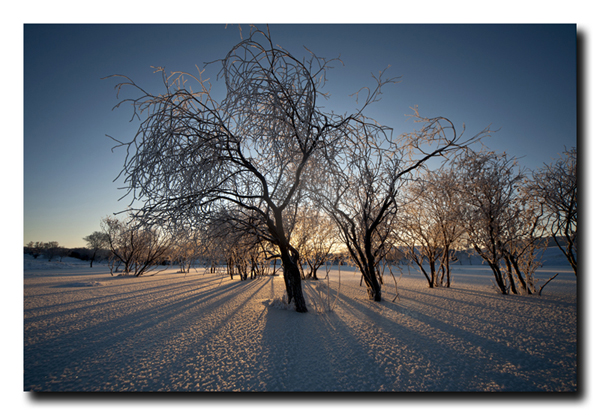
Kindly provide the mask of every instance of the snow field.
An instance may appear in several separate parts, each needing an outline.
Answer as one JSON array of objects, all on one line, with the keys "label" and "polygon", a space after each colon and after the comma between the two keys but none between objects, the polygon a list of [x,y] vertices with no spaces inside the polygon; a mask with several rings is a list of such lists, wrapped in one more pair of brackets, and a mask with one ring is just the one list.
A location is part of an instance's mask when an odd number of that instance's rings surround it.
[{"label": "snow field", "polygon": [[338,294],[338,276],[343,280],[333,311],[326,311],[327,284],[321,271],[319,281],[304,282],[310,313],[298,314],[280,301],[285,290],[282,277],[266,277],[245,281],[199,270],[185,276],[170,268],[155,276],[137,278],[111,277],[106,266],[67,264],[51,269],[36,261],[25,265],[24,292],[24,389],[35,391],[511,391],[575,391],[577,387],[577,297],[574,277],[566,266],[554,266],[540,270],[541,280],[560,271],[560,275],[545,288],[542,296],[502,296],[494,292],[490,275],[484,266],[470,265],[455,267],[453,288],[428,289],[425,280],[413,268],[398,279],[399,297],[391,303],[396,293],[392,279],[387,275],[383,289],[383,302],[368,301],[365,286],[359,286],[359,274],[347,267],[330,270],[330,305]]}]

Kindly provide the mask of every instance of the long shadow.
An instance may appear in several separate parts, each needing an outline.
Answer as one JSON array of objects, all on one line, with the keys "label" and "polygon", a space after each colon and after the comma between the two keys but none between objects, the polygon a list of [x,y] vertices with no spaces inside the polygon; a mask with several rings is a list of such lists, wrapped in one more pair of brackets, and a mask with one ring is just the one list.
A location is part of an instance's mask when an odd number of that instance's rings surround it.
[{"label": "long shadow", "polygon": [[[506,302],[514,304],[524,304],[532,306],[542,306],[548,304],[565,307],[574,307],[573,304],[567,301],[544,299],[538,296],[525,295],[521,296],[514,295],[504,296],[498,294],[495,296],[487,295],[491,302],[487,310],[487,314],[500,313],[505,317],[509,316],[521,317],[519,309],[514,307],[503,307],[499,310],[495,310],[491,305],[494,304],[507,305],[501,303]],[[408,301],[419,303],[425,306],[432,306],[427,301],[416,299],[418,298],[407,298],[402,296],[402,291],[422,296],[426,296],[433,297],[437,300],[447,301],[449,303],[455,303],[480,309],[482,306],[481,302],[465,300],[463,296],[459,299],[443,294],[457,292],[461,292],[479,298],[481,297],[481,292],[459,288],[439,288],[430,290],[442,290],[435,293],[410,289],[406,288],[401,288],[399,298]],[[436,308],[440,308],[453,313],[461,314],[458,310],[462,307],[445,307],[439,304],[441,301],[437,301]],[[488,322],[488,320],[472,314],[465,313],[464,316],[484,322]],[[506,324],[502,326],[507,329],[511,329],[510,325]],[[495,321],[494,324],[499,324]]]},{"label": "long shadow", "polygon": [[[39,383],[43,380],[47,381],[66,371],[67,368],[80,365],[94,355],[102,355],[112,348],[117,349],[117,345],[132,339],[137,335],[145,332],[174,315],[181,312],[182,307],[189,308],[194,305],[191,300],[171,304],[170,312],[166,307],[157,307],[134,313],[83,329],[67,333],[49,341],[39,343],[34,346],[25,348],[25,364],[26,385]],[[28,367],[28,362],[40,357],[45,358],[50,367],[42,374],[40,368]],[[38,382],[28,377],[34,374],[42,379]],[[49,355],[53,355],[52,357],[55,361],[49,364]],[[143,344],[137,352],[141,352],[144,348]],[[57,386],[64,389],[68,385]],[[67,356],[63,355],[67,351]]]},{"label": "long shadow", "polygon": [[[448,386],[443,386],[443,379],[436,385],[427,384],[423,379],[444,376],[443,367],[435,364],[435,357],[440,355],[440,346],[432,339],[416,331],[388,319],[342,294],[337,308],[351,315],[350,322],[345,321],[335,312],[317,316],[304,316],[300,319],[286,311],[268,309],[263,347],[268,358],[269,377],[266,381],[271,391],[408,391],[449,390]],[[311,360],[310,355],[318,355],[317,359]],[[424,376],[424,366],[430,374]],[[390,336],[395,339],[394,344],[389,341]],[[431,372],[435,372],[437,376],[431,376]],[[287,339],[282,343],[281,338]]]},{"label": "long shadow", "polygon": [[[506,296],[503,298],[517,301],[540,302],[550,304],[568,306],[572,304],[572,302],[565,300],[558,299],[549,295],[543,295],[533,294],[527,295],[512,295]],[[452,287],[451,290],[477,296],[481,295],[480,291],[468,289],[460,287]],[[487,298],[496,299],[502,294],[497,294],[496,296],[490,295],[486,295]],[[577,294],[565,294],[575,297]]]},{"label": "long shadow", "polygon": [[[456,364],[464,365],[471,374],[467,377],[480,377],[466,384],[464,380],[452,386],[437,383],[434,388],[428,386],[424,390],[482,390],[483,385],[489,384],[491,389],[513,390],[517,391],[558,390],[572,388],[567,378],[566,387],[546,375],[539,375],[540,371],[549,372],[556,370],[571,372],[547,358],[540,358],[499,341],[490,340],[463,328],[457,327],[413,309],[388,302],[377,303],[365,300],[364,304],[341,293],[341,298],[347,311],[354,314],[356,321],[366,321],[373,327],[379,327],[386,332],[413,345],[416,357],[421,349],[428,351],[416,360],[429,359],[431,364],[438,364],[438,368],[446,368],[441,376],[446,376],[446,382],[453,383],[455,373],[446,369],[454,365],[454,372],[461,373],[461,369],[456,367]],[[398,315],[399,313],[423,323],[428,334],[433,329],[444,335],[434,339],[429,335],[425,336],[385,316],[385,314]],[[444,338],[452,344],[439,343],[441,338]],[[376,348],[378,343],[373,343],[366,348]],[[467,368],[478,368],[474,376],[472,370]],[[547,379],[538,380],[538,376],[546,376]],[[466,353],[459,349],[467,349]],[[568,372],[565,377],[571,377]]]},{"label": "long shadow", "polygon": [[[449,312],[455,315],[464,316],[472,320],[475,320],[486,324],[490,323],[490,318],[485,316],[493,316],[496,312],[490,307],[487,312],[482,314],[465,312],[458,311],[461,309],[465,309],[465,306],[474,308],[481,309],[482,304],[474,301],[473,302],[449,297],[442,295],[429,294],[422,291],[407,289],[403,289],[399,291],[398,304],[406,304],[410,303],[432,308],[432,303],[415,297],[407,297],[402,294],[409,293],[413,293],[420,296],[427,296],[434,297],[436,301],[435,309]],[[446,306],[439,303],[446,301],[449,303],[456,303],[462,305],[458,307]],[[509,328],[508,324],[506,324],[502,327]]]},{"label": "long shadow", "polygon": [[[71,306],[76,303],[83,303],[87,301],[85,300],[58,305],[66,308],[64,311],[38,317],[25,319],[25,325],[52,317],[60,317],[66,315],[80,314],[83,308],[94,310],[101,306],[106,310],[116,309],[125,317],[118,317],[104,324],[111,325],[117,322],[117,326],[122,326],[118,324],[121,318],[127,322],[140,321],[131,317],[128,312],[132,309],[135,313],[140,307],[140,303],[144,305],[143,313],[146,315],[151,314],[159,314],[165,308],[172,308],[184,302],[189,302],[200,303],[208,300],[225,292],[228,292],[230,297],[235,296],[237,290],[241,289],[241,286],[236,286],[228,290],[224,287],[216,288],[199,293],[195,296],[188,297],[184,295],[197,290],[192,289],[182,292],[176,292],[172,294],[158,298],[162,303],[166,303],[166,305],[157,305],[156,297],[157,291],[147,290],[139,290],[142,294],[138,293],[133,296],[124,296],[101,303],[79,308],[72,308]],[[176,302],[168,301],[172,298],[177,298],[183,296],[188,299]],[[172,292],[172,289],[161,289],[160,292]],[[130,301],[134,298],[140,299],[135,304]],[[109,297],[117,297],[120,295],[116,294]]]},{"label": "long shadow", "polygon": [[263,371],[262,390],[273,392],[284,392],[297,391],[308,392],[357,391],[363,391],[367,386],[358,374],[365,373],[366,369],[372,365],[366,350],[360,348],[353,335],[340,321],[339,317],[334,313],[319,314],[311,313],[301,315],[290,310],[281,310],[267,306],[265,314],[265,327],[262,340]]},{"label": "long shadow", "polygon": [[[450,364],[454,366],[459,365],[470,368],[476,368],[472,371],[486,383],[493,382],[503,390],[518,391],[538,391],[562,388],[562,385],[542,384],[522,378],[512,371],[508,372],[504,371],[508,367],[519,368],[517,373],[534,377],[540,376],[535,373],[541,370],[547,373],[564,370],[561,366],[545,358],[539,358],[515,348],[486,338],[478,334],[444,322],[413,309],[406,308],[401,305],[385,301],[378,303],[369,303],[370,306],[385,309],[392,313],[399,313],[414,319],[449,336],[459,339],[462,346],[480,347],[479,357],[468,355],[449,345],[440,344],[435,340],[400,325],[395,321],[387,318],[384,313],[379,313],[355,300],[350,303],[350,299],[346,297],[347,302],[368,321],[373,321],[392,335],[402,339],[412,338],[412,343],[421,344],[429,344],[432,349],[428,354],[422,356],[434,359],[438,356],[445,356],[452,361],[440,361],[436,359],[440,367]],[[455,389],[451,387],[447,390],[465,390],[461,388]],[[447,379],[449,383],[457,379]],[[470,391],[474,388],[466,386]],[[551,384],[553,379],[547,379]]]},{"label": "long shadow", "polygon": [[[101,367],[100,373],[92,379],[87,379],[88,384],[82,384],[83,380],[72,379],[66,382],[54,383],[65,373],[82,367],[102,355],[110,356],[113,349],[124,344],[142,342],[137,346],[143,349],[154,343],[155,339],[150,338],[145,345],[142,339],[136,341],[135,336],[145,336],[155,328],[164,331],[159,334],[161,338],[179,332],[182,327],[175,323],[191,318],[197,318],[198,307],[205,303],[208,298],[220,297],[213,305],[217,307],[230,301],[238,295],[240,290],[248,288],[247,283],[234,286],[220,286],[208,295],[185,296],[180,300],[157,306],[148,305],[144,310],[134,312],[77,330],[66,333],[54,338],[25,347],[25,389],[31,388],[49,390],[53,389],[62,390],[88,390],[97,389],[102,382],[110,382],[115,371],[119,371],[119,367]],[[166,321],[170,321],[166,332],[158,325]],[[132,354],[135,350],[128,349]],[[100,361],[95,364],[101,365]]]},{"label": "long shadow", "polygon": [[[184,345],[179,345],[173,354],[173,361],[170,367],[169,372],[177,373],[178,379],[174,384],[166,384],[159,381],[150,386],[152,390],[169,391],[183,391],[224,390],[222,383],[229,377],[248,377],[248,372],[253,370],[247,366],[251,364],[247,359],[249,351],[242,351],[239,365],[232,364],[236,356],[240,357],[240,350],[250,346],[236,337],[240,330],[248,331],[248,326],[240,329],[239,324],[254,323],[263,317],[246,314],[250,309],[246,308],[268,283],[269,279],[256,279],[236,282],[245,293],[249,293],[242,301],[238,301],[236,306],[230,306],[237,301],[219,301],[219,306],[211,305],[209,310],[217,310],[217,323],[208,326],[203,321],[201,338],[197,339]],[[191,388],[182,386],[182,382],[191,383],[197,383],[202,381],[202,385]],[[254,327],[251,332],[257,336],[261,335]],[[189,373],[190,364],[195,373]],[[228,345],[226,351],[222,347],[224,343]],[[237,368],[238,372],[231,373]],[[240,297],[238,293],[234,297]]]},{"label": "long shadow", "polygon": [[[437,302],[441,300],[480,308],[482,304],[475,301],[470,301],[463,299],[453,298],[443,294],[449,290],[451,292],[460,290],[455,288],[450,288],[450,289],[441,287],[433,289],[429,289],[427,291],[416,290],[402,287],[400,291],[411,293],[421,296],[429,297],[433,299]],[[483,297],[495,302],[503,301],[507,301],[519,303],[519,302],[536,301],[536,298],[521,296],[502,296],[499,294],[495,296],[490,294],[482,294],[477,291],[471,293],[478,297]],[[502,308],[502,313],[509,315],[520,316],[519,312],[517,310],[513,311],[509,309]],[[411,299],[409,299],[426,305],[431,304],[426,301]]]},{"label": "long shadow", "polygon": [[[215,283],[208,281],[198,285],[196,280],[180,282],[172,282],[166,285],[161,285],[157,287],[145,287],[141,286],[137,289],[124,291],[112,294],[104,294],[103,291],[114,289],[114,286],[98,286],[82,289],[74,290],[70,292],[75,294],[88,293],[98,294],[82,299],[50,305],[46,305],[38,307],[30,307],[26,309],[26,313],[34,314],[40,311],[46,312],[37,318],[45,319],[50,317],[62,315],[66,313],[81,312],[99,305],[108,305],[112,303],[144,297],[153,298],[162,293],[172,293],[174,288],[189,286],[193,287],[188,291],[194,291]],[[35,295],[36,298],[51,297],[55,297],[61,293],[51,293],[47,294]],[[59,308],[67,311],[48,312],[54,308]],[[79,304],[84,306],[78,307]]]},{"label": "long shadow", "polygon": [[[119,307],[120,311],[140,308],[140,303],[144,303],[146,298],[154,303],[161,302],[166,302],[170,299],[180,297],[183,295],[196,291],[196,287],[185,291],[181,290],[175,291],[172,287],[167,289],[153,290],[149,289],[136,291],[134,294],[128,293],[120,293],[107,296],[89,297],[84,299],[43,307],[28,309],[24,320],[25,324],[31,324],[40,321],[49,320],[66,316],[73,316],[75,313],[77,319],[86,318],[88,312],[93,312],[98,310],[98,308],[109,309],[116,304],[127,303]],[[40,310],[45,312],[42,314],[27,317],[27,315]],[[53,308],[61,310],[51,312],[47,311]]]}]

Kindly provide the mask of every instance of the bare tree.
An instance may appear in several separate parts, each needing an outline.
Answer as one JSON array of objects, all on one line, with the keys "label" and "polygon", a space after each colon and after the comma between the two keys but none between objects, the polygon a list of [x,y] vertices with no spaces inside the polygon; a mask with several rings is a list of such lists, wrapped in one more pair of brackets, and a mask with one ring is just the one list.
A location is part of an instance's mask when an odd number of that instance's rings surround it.
[{"label": "bare tree", "polygon": [[96,231],[82,239],[87,242],[87,246],[92,252],[92,256],[90,260],[90,267],[92,267],[96,255],[99,250],[104,249],[108,247],[108,238],[106,234],[102,232]]},{"label": "bare tree", "polygon": [[59,261],[62,262],[62,259],[68,256],[71,252],[72,251],[68,248],[59,246],[57,249],[56,254],[59,258]]},{"label": "bare tree", "polygon": [[547,239],[545,239],[545,228],[543,220],[544,211],[532,196],[531,188],[527,185],[528,181],[526,177],[522,184],[518,187],[516,197],[510,208],[513,212],[514,220],[507,225],[511,236],[506,243],[505,261],[508,273],[514,272],[519,284],[520,292],[531,294],[541,291],[534,276],[535,271],[542,265],[541,259],[547,247]]},{"label": "bare tree", "polygon": [[267,261],[278,255],[273,252],[273,248],[267,240],[269,234],[262,221],[252,215],[249,216],[247,210],[239,210],[222,211],[212,217],[207,226],[207,234],[212,244],[219,253],[221,260],[225,260],[229,274],[232,280],[237,271],[241,280],[252,279],[267,273]]},{"label": "bare tree", "polygon": [[128,232],[126,224],[114,217],[106,217],[101,222],[101,231],[107,235],[107,245],[110,252],[109,263],[111,275],[113,274],[113,271],[118,272],[120,266],[123,266],[125,274],[130,274],[136,254],[137,245],[134,232]]},{"label": "bare tree", "polygon": [[49,262],[57,255],[58,255],[60,247],[58,242],[54,241],[44,243],[43,248],[44,255],[47,257]]},{"label": "bare tree", "polygon": [[179,272],[184,273],[189,273],[191,266],[210,256],[210,238],[207,232],[206,223],[202,221],[198,221],[194,218],[178,217],[178,219],[162,223],[164,232],[170,240],[170,245],[168,253],[168,260],[171,265],[175,264],[179,266]]},{"label": "bare tree", "polygon": [[317,271],[324,265],[337,241],[336,240],[337,231],[334,224],[325,212],[319,210],[314,207],[304,206],[298,216],[297,223],[294,229],[294,239],[302,262],[308,266],[308,273],[304,275],[304,279],[317,279]]},{"label": "bare tree", "polygon": [[[431,211],[439,227],[441,235],[442,250],[441,267],[441,284],[446,278],[446,287],[451,287],[451,269],[450,264],[455,258],[455,250],[461,247],[464,241],[464,228],[461,221],[458,207],[460,203],[460,196],[455,185],[454,178],[455,172],[450,169],[440,169],[430,174],[428,186]],[[430,196],[431,192],[435,195],[434,204]]]},{"label": "bare tree", "polygon": [[[179,72],[169,74],[162,68],[157,69],[163,78],[164,92],[157,94],[147,92],[127,77],[116,88],[132,87],[141,94],[138,98],[121,101],[133,104],[134,115],[141,118],[140,128],[132,141],[119,144],[126,147],[128,153],[122,173],[134,199],[145,201],[139,213],[148,222],[165,222],[181,216],[201,217],[219,208],[245,210],[257,218],[268,231],[268,241],[278,248],[283,267],[285,283],[289,301],[294,301],[297,312],[307,312],[302,289],[297,251],[290,241],[290,229],[286,227],[285,217],[306,180],[305,170],[313,155],[341,136],[335,133],[358,116],[339,116],[322,112],[317,102],[321,96],[329,61],[311,54],[301,61],[273,43],[269,33],[252,28],[248,37],[235,46],[220,63],[221,67],[220,78],[225,80],[226,96],[220,103],[213,98],[209,83],[202,78],[202,71],[196,76]],[[380,85],[366,97],[365,106],[374,101],[381,90]],[[196,90],[187,84],[188,79],[196,81]]]},{"label": "bare tree", "polygon": [[552,164],[547,165],[533,174],[533,182],[530,188],[533,195],[537,199],[545,213],[546,228],[559,248],[567,258],[576,276],[577,274],[577,154],[575,147],[565,151],[561,157]]},{"label": "bare tree", "polygon": [[[428,171],[408,187],[396,236],[399,246],[405,247],[407,254],[419,267],[427,279],[430,288],[440,286],[446,279],[446,288],[451,286],[451,275],[450,264],[453,256],[452,250],[460,239],[464,232],[459,213],[458,207],[460,199],[454,178],[454,172],[450,169],[441,168],[434,171]],[[429,266],[429,273],[424,268],[425,260]]]},{"label": "bare tree", "polygon": [[202,241],[202,230],[184,225],[180,225],[172,232],[172,241],[170,253],[171,261],[177,263],[178,266],[181,273],[189,273],[192,265],[201,259],[201,257],[207,252],[206,245]]},{"label": "bare tree", "polygon": [[119,266],[123,265],[123,273],[139,277],[153,270],[166,258],[170,245],[170,240],[156,227],[148,227],[143,224],[137,223],[134,219],[127,222],[108,217],[101,222],[102,231],[107,235],[107,244],[111,254],[109,261],[111,275],[119,270]]},{"label": "bare tree", "polygon": [[[463,218],[469,243],[490,267],[494,275],[495,281],[502,294],[508,294],[509,290],[502,269],[502,260],[504,256],[506,240],[509,236],[507,226],[511,219],[508,207],[515,192],[517,184],[522,178],[520,172],[515,174],[516,162],[505,154],[499,155],[492,152],[479,152],[465,151],[458,159],[457,165],[460,173],[461,193],[463,197]],[[510,284],[516,294],[516,289],[513,279]]]},{"label": "bare tree", "polygon": [[402,211],[402,215],[399,220],[397,240],[407,256],[417,265],[426,279],[430,288],[438,287],[440,284],[440,276],[441,270],[437,266],[443,255],[443,246],[442,233],[440,225],[422,203],[425,196],[419,188],[417,197],[409,202]]},{"label": "bare tree", "polygon": [[391,130],[364,119],[360,124],[348,124],[344,130],[344,145],[322,156],[330,162],[328,172],[313,182],[313,192],[321,207],[329,213],[338,227],[342,238],[353,261],[360,270],[366,285],[369,298],[376,301],[381,300],[381,287],[377,272],[381,261],[391,248],[390,237],[398,209],[397,199],[400,191],[418,170],[424,168],[430,159],[447,154],[477,141],[489,133],[487,129],[470,138],[463,138],[464,130],[458,133],[451,121],[443,117],[429,118],[421,117],[415,107],[415,121],[423,124],[422,128],[412,133],[392,138]]},{"label": "bare tree", "polygon": [[539,241],[543,234],[540,224],[541,213],[534,208],[527,193],[523,191],[526,181],[525,173],[520,169],[515,159],[503,154],[483,150],[478,153],[466,150],[456,161],[462,200],[463,218],[468,242],[490,267],[493,271],[496,283],[502,294],[525,292],[532,293],[536,290],[533,280],[533,273],[540,263],[536,258],[536,249],[542,248]]}]

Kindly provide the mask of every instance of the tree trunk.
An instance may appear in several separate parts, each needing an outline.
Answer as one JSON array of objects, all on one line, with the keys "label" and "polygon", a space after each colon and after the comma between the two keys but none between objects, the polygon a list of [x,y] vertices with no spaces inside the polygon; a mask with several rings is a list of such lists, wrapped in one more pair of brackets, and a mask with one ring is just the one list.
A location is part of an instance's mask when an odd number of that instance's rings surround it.
[{"label": "tree trunk", "polygon": [[430,278],[422,263],[422,259],[421,261],[415,260],[415,262],[419,267],[419,268],[424,276],[425,276],[428,283],[429,288],[434,288],[433,281],[434,280]]},{"label": "tree trunk", "polygon": [[234,259],[230,256],[229,256],[226,262],[227,266],[227,269],[230,276],[230,279],[234,280],[235,268]]},{"label": "tree trunk", "polygon": [[498,286],[501,290],[502,295],[508,295],[508,291],[503,279],[501,270],[500,269],[497,265],[492,265],[494,264],[489,263],[490,267],[491,267],[495,277],[496,282]]},{"label": "tree trunk", "polygon": [[445,256],[444,261],[445,259],[446,287],[450,288],[451,283],[450,274],[450,248],[449,246],[445,246]]},{"label": "tree trunk", "polygon": [[96,250],[95,252],[94,250],[93,255],[90,262],[90,268],[92,268],[92,265],[96,255]]},{"label": "tree trunk", "polygon": [[509,260],[505,257],[505,261],[507,269],[507,276],[509,281],[511,292],[514,294],[518,294],[514,280],[512,270],[512,266]]},{"label": "tree trunk", "polygon": [[503,278],[501,270],[498,265],[487,259],[484,260],[488,263],[488,264],[492,270],[497,284],[500,289],[502,294],[504,295],[508,295],[508,291]]},{"label": "tree trunk", "polygon": [[365,256],[366,256],[367,263],[364,268],[364,280],[368,290],[369,299],[377,302],[381,301],[381,286],[378,280],[374,264],[374,259],[372,255],[367,251]]},{"label": "tree trunk", "polygon": [[517,259],[512,255],[509,258],[512,264],[518,279],[524,291],[526,289],[528,294],[532,294],[531,290],[528,286],[524,278],[523,277],[519,267]]},{"label": "tree trunk", "polygon": [[567,245],[564,249],[555,233],[553,236],[553,238],[556,244],[566,257],[574,272],[577,278],[577,261],[573,249],[574,245],[576,241],[571,238],[567,236],[566,239],[567,241]]},{"label": "tree trunk", "polygon": [[429,264],[431,276],[432,285],[431,288],[438,287],[439,285],[439,276],[437,272],[435,263],[435,259],[431,259],[435,257],[431,254],[429,257]]},{"label": "tree trunk", "polygon": [[251,260],[250,271],[250,279],[255,279],[257,276],[257,265],[254,257],[251,256],[250,262]]},{"label": "tree trunk", "polygon": [[377,301],[377,302],[381,301],[381,287],[378,280],[374,267],[369,266],[367,270],[367,275],[364,276],[365,283],[368,289],[367,289],[370,300]]},{"label": "tree trunk", "polygon": [[302,279],[297,261],[289,255],[287,249],[280,247],[284,280],[289,302],[294,301],[295,308],[297,312],[308,312],[302,290]]},{"label": "tree trunk", "polygon": [[372,245],[371,232],[369,232],[365,235],[364,242],[364,256],[366,260],[365,269],[366,272],[364,276],[365,278],[365,284],[367,285],[369,298],[374,301],[381,302],[381,286],[377,278],[375,267],[375,260],[374,256],[372,252]]},{"label": "tree trunk", "polygon": [[482,257],[492,270],[497,284],[501,291],[502,295],[508,295],[508,291],[503,279],[502,272],[499,267],[498,263],[489,258],[484,255],[482,250],[476,244],[474,247],[475,251]]}]

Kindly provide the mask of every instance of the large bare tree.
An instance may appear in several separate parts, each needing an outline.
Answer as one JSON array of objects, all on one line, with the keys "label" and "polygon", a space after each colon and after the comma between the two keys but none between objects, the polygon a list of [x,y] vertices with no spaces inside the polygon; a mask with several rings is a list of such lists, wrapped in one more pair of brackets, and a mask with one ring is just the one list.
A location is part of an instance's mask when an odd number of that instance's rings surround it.
[{"label": "large bare tree", "polygon": [[[148,222],[168,221],[179,216],[202,217],[215,209],[242,209],[261,222],[268,231],[268,240],[278,248],[283,267],[284,278],[289,301],[294,301],[297,312],[307,312],[302,290],[297,251],[290,241],[290,231],[284,219],[306,181],[306,167],[315,153],[341,137],[337,132],[350,121],[358,119],[365,106],[376,100],[381,88],[381,83],[366,96],[363,106],[356,111],[358,115],[342,116],[323,112],[317,103],[323,93],[329,61],[311,54],[299,60],[286,50],[274,44],[269,33],[252,27],[249,35],[231,49],[224,59],[216,62],[221,65],[220,78],[225,81],[226,93],[224,100],[217,101],[211,92],[211,86],[201,76],[176,72],[169,75],[161,68],[157,69],[163,78],[164,91],[154,94],[145,90],[127,77],[116,88],[131,87],[140,92],[140,97],[123,100],[133,105],[135,115],[141,118],[139,130],[132,141],[119,143],[127,148],[127,156],[122,173],[133,197],[145,203],[138,213]],[[187,80],[196,81],[193,89]]]},{"label": "large bare tree", "polygon": [[401,190],[413,177],[416,172],[425,167],[430,159],[448,154],[479,140],[490,132],[488,128],[469,138],[464,137],[464,131],[457,131],[451,121],[443,117],[429,118],[420,116],[416,107],[414,118],[422,127],[414,132],[393,137],[390,129],[365,119],[360,123],[348,123],[343,131],[344,144],[322,156],[328,160],[329,169],[313,182],[312,191],[321,207],[329,213],[338,227],[342,238],[355,265],[359,268],[366,285],[369,298],[375,301],[381,301],[381,286],[377,273],[380,262],[391,249],[390,239],[398,210],[398,197]]}]

